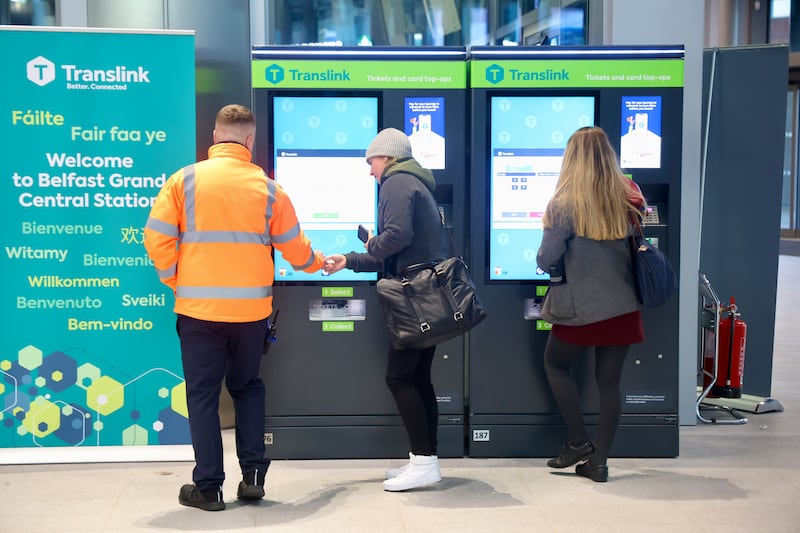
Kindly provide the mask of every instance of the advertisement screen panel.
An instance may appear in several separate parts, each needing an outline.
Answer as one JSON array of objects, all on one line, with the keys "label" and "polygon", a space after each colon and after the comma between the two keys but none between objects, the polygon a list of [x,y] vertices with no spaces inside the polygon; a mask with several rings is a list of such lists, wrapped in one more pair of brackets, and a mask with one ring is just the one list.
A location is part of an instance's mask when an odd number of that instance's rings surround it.
[{"label": "advertisement screen panel", "polygon": [[661,168],[662,123],[662,96],[623,96],[622,100],[621,113],[622,118],[620,142],[620,160],[622,168],[630,169],[639,168],[650,168],[657,169]]}]

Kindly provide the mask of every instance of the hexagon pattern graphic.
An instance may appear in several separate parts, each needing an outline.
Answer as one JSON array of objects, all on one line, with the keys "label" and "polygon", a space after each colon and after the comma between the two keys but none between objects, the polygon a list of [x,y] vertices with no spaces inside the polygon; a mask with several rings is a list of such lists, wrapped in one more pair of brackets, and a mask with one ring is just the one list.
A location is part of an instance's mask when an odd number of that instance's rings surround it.
[{"label": "hexagon pattern graphic", "polygon": [[177,413],[172,408],[165,408],[159,414],[159,421],[155,423],[159,425],[160,429],[157,433],[158,442],[162,445],[170,445],[181,444],[184,435],[188,430],[188,419]]},{"label": "hexagon pattern graphic", "polygon": [[88,363],[85,363],[78,367],[77,372],[77,385],[86,390],[93,382],[101,377],[101,373],[100,369],[93,365]]},{"label": "hexagon pattern graphic", "polygon": [[18,361],[19,365],[28,370],[33,370],[39,367],[42,362],[42,351],[35,347],[30,345],[29,345],[19,351],[18,356]]},{"label": "hexagon pattern graphic", "polygon": [[129,446],[140,445],[148,445],[148,433],[146,429],[136,423],[123,430],[122,439],[123,445]]},{"label": "hexagon pattern graphic", "polygon": [[23,426],[30,432],[38,438],[46,437],[48,435],[59,429],[61,420],[59,407],[55,404],[42,397],[37,397],[32,403],[22,422]]},{"label": "hexagon pattern graphic", "polygon": [[124,402],[124,388],[122,384],[110,377],[104,375],[87,388],[87,405],[91,408],[103,415],[108,415],[121,408]]},{"label": "hexagon pattern graphic", "polygon": [[47,355],[38,346],[28,345],[18,350],[16,360],[12,356],[0,360],[0,448],[12,446],[70,446],[184,444],[190,443],[188,427],[185,386],[182,376],[163,368],[148,369],[135,376],[112,376],[116,369],[105,375],[101,364],[85,360],[85,352],[79,349],[74,352],[52,351]]},{"label": "hexagon pattern graphic", "polygon": [[90,436],[92,429],[92,414],[78,404],[69,404],[61,408],[61,417],[60,426],[54,435],[64,442],[73,446],[82,444]]},{"label": "hexagon pattern graphic", "polygon": [[77,379],[77,365],[76,360],[61,351],[56,351],[44,358],[39,369],[39,375],[45,379],[45,387],[55,392],[60,392],[75,384]]},{"label": "hexagon pattern graphic", "polygon": [[177,413],[188,419],[188,409],[185,382],[182,382],[171,389],[171,408]]}]

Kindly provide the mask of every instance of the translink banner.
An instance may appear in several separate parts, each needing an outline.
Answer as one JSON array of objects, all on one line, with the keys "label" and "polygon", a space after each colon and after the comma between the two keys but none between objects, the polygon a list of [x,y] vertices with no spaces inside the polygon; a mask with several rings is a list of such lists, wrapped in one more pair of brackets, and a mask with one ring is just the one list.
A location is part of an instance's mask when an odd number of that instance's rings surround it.
[{"label": "translink banner", "polygon": [[462,61],[385,61],[301,60],[253,60],[252,65],[252,88],[294,89],[400,89],[404,88],[427,89],[465,89],[467,80],[466,63]]},{"label": "translink banner", "polygon": [[[4,155],[0,160],[0,198],[3,283],[0,287],[0,305],[5,326],[0,337],[0,463],[16,462],[22,452],[50,449],[42,462],[59,458],[58,453],[73,450],[69,460],[81,461],[81,449],[94,461],[104,460],[98,448],[142,449],[151,445],[186,445],[189,441],[185,393],[171,291],[160,283],[143,246],[143,230],[151,205],[168,175],[195,158],[194,32],[121,33],[99,30],[71,30],[5,27],[0,28],[0,49],[4,50],[4,95],[0,103],[0,131]],[[36,457],[24,456],[24,461],[39,462]]]},{"label": "translink banner", "polygon": [[684,60],[679,59],[662,59],[640,60],[635,59],[607,60],[588,59],[584,60],[538,59],[534,60],[470,60],[470,86],[474,88],[572,88],[655,87],[683,87]]}]

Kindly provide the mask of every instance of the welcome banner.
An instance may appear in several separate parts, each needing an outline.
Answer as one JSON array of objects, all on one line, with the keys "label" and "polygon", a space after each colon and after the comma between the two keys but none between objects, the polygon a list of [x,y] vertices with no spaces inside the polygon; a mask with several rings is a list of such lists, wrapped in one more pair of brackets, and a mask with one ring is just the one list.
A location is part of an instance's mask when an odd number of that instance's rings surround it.
[{"label": "welcome banner", "polygon": [[[195,158],[194,32],[123,33],[99,30],[74,31],[2,27],[0,31],[0,49],[4,50],[3,97],[0,101],[0,203],[3,282],[0,286],[0,307],[5,324],[0,339],[0,463],[132,459],[151,456],[160,459],[191,458],[186,452],[189,437],[184,385],[171,291],[160,284],[143,246],[143,229],[151,204],[168,175]],[[162,448],[153,455],[143,450]]]}]

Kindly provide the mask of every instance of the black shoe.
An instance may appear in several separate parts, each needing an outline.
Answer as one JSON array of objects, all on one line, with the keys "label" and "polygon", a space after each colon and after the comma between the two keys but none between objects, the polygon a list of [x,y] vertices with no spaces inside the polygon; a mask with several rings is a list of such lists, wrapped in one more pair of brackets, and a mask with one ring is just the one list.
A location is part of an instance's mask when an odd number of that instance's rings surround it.
[{"label": "black shoe", "polygon": [[225,503],[223,499],[221,489],[206,491],[199,491],[194,484],[186,484],[181,487],[179,494],[179,503],[185,506],[194,507],[208,511],[220,511],[225,509]]},{"label": "black shoe", "polygon": [[239,484],[237,492],[237,498],[245,500],[258,500],[263,498],[265,494],[264,487],[264,482],[266,473],[266,469],[262,470],[257,469],[243,474],[243,479]]},{"label": "black shoe", "polygon": [[573,447],[569,442],[563,443],[558,457],[548,460],[547,465],[552,468],[567,468],[585,459],[593,453],[595,449],[594,445],[591,441],[587,441],[577,447]]},{"label": "black shoe", "polygon": [[608,469],[607,465],[592,465],[588,462],[587,462],[576,465],[576,474],[580,476],[586,477],[596,482],[608,482]]}]

